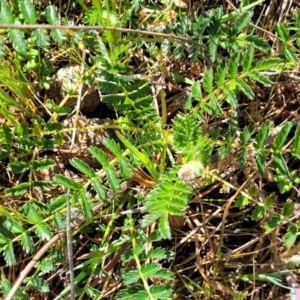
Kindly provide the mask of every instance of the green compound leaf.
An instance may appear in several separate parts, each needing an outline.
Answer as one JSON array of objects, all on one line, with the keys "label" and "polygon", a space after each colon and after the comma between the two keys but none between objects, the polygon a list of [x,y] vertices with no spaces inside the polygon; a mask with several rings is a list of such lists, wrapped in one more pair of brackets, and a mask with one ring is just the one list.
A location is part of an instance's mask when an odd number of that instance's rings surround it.
[{"label": "green compound leaf", "polygon": [[240,208],[241,209],[245,208],[249,203],[249,201],[248,197],[244,196],[245,195],[242,195],[238,196],[235,202],[235,206]]},{"label": "green compound leaf", "polygon": [[218,87],[222,88],[224,86],[224,82],[225,82],[227,68],[225,60],[222,60],[220,64],[218,65],[216,75],[216,82],[218,86]]},{"label": "green compound leaf", "polygon": [[264,144],[267,138],[269,133],[270,124],[269,122],[265,122],[261,127],[256,137],[256,144],[255,142],[254,146],[256,149],[260,149],[264,147]]},{"label": "green compound leaf", "polygon": [[89,147],[88,150],[92,155],[93,157],[97,159],[98,162],[105,168],[107,168],[109,166],[109,162],[106,157],[106,156],[99,148],[95,147]]},{"label": "green compound leaf", "polygon": [[53,216],[53,224],[56,228],[60,230],[64,230],[66,228],[65,215],[59,214],[61,213],[56,212]]},{"label": "green compound leaf", "polygon": [[169,260],[172,256],[172,252],[164,248],[151,248],[149,252],[147,254],[147,258],[150,258],[160,260],[164,259]]},{"label": "green compound leaf", "polygon": [[264,207],[261,206],[257,206],[253,211],[251,215],[252,220],[257,221],[261,220],[263,217],[265,213],[265,211]]},{"label": "green compound leaf", "polygon": [[292,48],[289,46],[285,46],[282,50],[282,51],[284,55],[289,61],[293,66],[296,66],[298,62],[297,56],[296,55]]},{"label": "green compound leaf", "polygon": [[210,36],[208,42],[209,55],[210,59],[214,62],[216,58],[218,46],[219,41],[219,37],[218,35],[210,34]]},{"label": "green compound leaf", "polygon": [[9,163],[8,170],[14,173],[22,173],[26,171],[30,168],[30,163],[28,162],[12,162],[10,165]]},{"label": "green compound leaf", "polygon": [[282,211],[282,216],[286,218],[290,217],[293,214],[295,205],[294,204],[291,199],[288,199],[284,204]]},{"label": "green compound leaf", "polygon": [[232,146],[226,145],[222,145],[218,150],[219,155],[221,159],[225,159],[230,153],[232,149]]},{"label": "green compound leaf", "polygon": [[261,149],[259,150],[257,150],[256,159],[257,166],[260,174],[263,176],[264,176],[266,169],[266,153]]},{"label": "green compound leaf", "polygon": [[50,239],[53,235],[52,230],[51,232],[51,227],[47,224],[43,223],[39,223],[35,228],[35,233],[43,240],[50,240]]},{"label": "green compound leaf", "polygon": [[256,64],[255,68],[258,72],[259,71],[276,70],[282,64],[282,60],[279,58],[268,58],[270,59],[265,59],[261,61]]},{"label": "green compound leaf", "polygon": [[9,39],[13,45],[14,49],[18,52],[23,55],[26,55],[28,49],[27,45],[27,41],[25,39],[25,35],[23,31],[21,30],[15,29],[11,29],[8,31],[8,35]]},{"label": "green compound leaf", "polygon": [[197,144],[201,136],[201,132],[200,128],[197,123],[192,116],[182,114],[178,114],[174,120],[173,118],[174,128],[174,136],[173,141],[174,147],[177,152],[181,153],[186,156],[189,156],[191,151]]},{"label": "green compound leaf", "polygon": [[29,203],[28,203],[23,207],[24,213],[33,224],[39,224],[42,220],[42,218],[38,212],[36,208],[33,204]]},{"label": "green compound leaf", "polygon": [[288,42],[290,38],[290,35],[287,29],[285,24],[277,24],[276,29],[278,34],[280,38],[286,42]]},{"label": "green compound leaf", "polygon": [[300,124],[299,122],[296,128],[295,137],[292,148],[292,151],[291,152],[293,156],[298,157],[296,158],[300,159]]},{"label": "green compound leaf", "polygon": [[128,179],[132,176],[131,165],[129,161],[126,157],[122,157],[119,161],[119,165],[121,174],[123,178]]},{"label": "green compound leaf", "polygon": [[4,227],[11,232],[16,234],[21,233],[23,233],[25,231],[23,227],[21,225],[11,218],[7,218],[3,223]]},{"label": "green compound leaf", "polygon": [[240,146],[246,146],[251,137],[255,130],[255,126],[252,124],[250,125],[245,128],[240,136],[240,140],[239,142]]},{"label": "green compound leaf", "polygon": [[242,65],[243,67],[243,71],[246,72],[250,71],[251,69],[254,56],[254,47],[253,43],[249,43],[247,48],[246,53],[244,57]]},{"label": "green compound leaf", "polygon": [[159,222],[159,230],[163,238],[167,239],[171,239],[171,230],[168,218],[168,214],[161,216]]},{"label": "green compound leaf", "polygon": [[264,75],[260,74],[260,73],[253,69],[251,70],[250,70],[248,74],[250,78],[251,78],[257,81],[265,86],[271,86],[272,82],[269,78]]},{"label": "green compound leaf", "polygon": [[151,286],[150,288],[150,292],[154,299],[158,299],[171,300],[172,298],[172,288],[169,286],[163,285],[159,285],[161,286]]},{"label": "green compound leaf", "polygon": [[86,220],[91,221],[93,217],[93,214],[91,205],[88,199],[87,195],[85,191],[82,191],[79,196],[79,200],[83,209],[84,215],[86,219]]},{"label": "green compound leaf", "polygon": [[252,100],[255,96],[250,86],[243,80],[239,78],[236,78],[236,83],[239,88],[248,98]]},{"label": "green compound leaf", "polygon": [[281,174],[285,176],[288,180],[291,180],[291,175],[288,169],[288,167],[285,160],[284,159],[281,155],[282,154],[277,153],[273,153],[272,156]]},{"label": "green compound leaf", "polygon": [[141,273],[143,277],[144,278],[146,279],[151,278],[155,276],[159,270],[159,268],[157,264],[155,263],[150,263],[141,267]]},{"label": "green compound leaf", "polygon": [[33,253],[35,249],[33,240],[31,236],[27,235],[27,234],[25,231],[21,236],[21,244],[24,251],[28,254],[29,254]]},{"label": "green compound leaf", "polygon": [[84,188],[81,184],[77,183],[71,179],[68,178],[62,175],[55,175],[55,177],[54,178],[57,183],[62,185],[72,190],[76,190],[79,191],[84,189]]},{"label": "green compound leaf", "polygon": [[217,98],[216,97],[213,93],[212,93],[208,95],[209,101],[210,99],[209,103],[215,114],[220,115],[222,115],[223,112],[221,107],[219,103]]},{"label": "green compound leaf", "polygon": [[44,293],[47,292],[49,292],[49,286],[47,281],[39,277],[35,276],[30,276],[32,277],[28,277],[23,281],[25,282],[33,289]]},{"label": "green compound leaf", "polygon": [[195,81],[192,86],[191,91],[192,95],[195,100],[200,101],[203,99],[202,95],[201,86],[199,81]]},{"label": "green compound leaf", "polygon": [[240,58],[239,53],[234,53],[230,59],[228,68],[228,72],[229,78],[235,80],[237,76],[237,74],[239,63]]},{"label": "green compound leaf", "polygon": [[204,90],[209,94],[213,92],[213,72],[211,68],[207,68],[204,74],[203,85]]},{"label": "green compound leaf", "polygon": [[50,39],[48,34],[46,30],[40,29],[35,29],[32,33],[32,35],[36,42],[38,46],[44,49],[48,48],[50,44]]},{"label": "green compound leaf", "polygon": [[225,99],[227,103],[229,103],[233,108],[237,108],[238,103],[235,92],[231,90],[225,85],[224,84],[221,88],[223,91],[225,95]]},{"label": "green compound leaf", "polygon": [[234,24],[233,29],[233,34],[236,35],[242,31],[250,22],[252,15],[252,13],[248,12],[244,12],[244,13],[237,17],[237,18]]},{"label": "green compound leaf", "polygon": [[0,1],[0,17],[1,23],[6,24],[13,24],[15,22],[15,18],[9,6],[7,1]]},{"label": "green compound leaf", "polygon": [[82,173],[90,177],[95,177],[96,175],[95,171],[91,167],[81,160],[77,158],[74,158],[70,160],[70,164]]},{"label": "green compound leaf", "polygon": [[113,166],[108,166],[110,167],[106,168],[106,172],[109,186],[112,190],[115,193],[119,191],[120,187],[120,180]]},{"label": "green compound leaf", "polygon": [[265,226],[264,226],[266,233],[268,233],[276,229],[281,223],[281,219],[279,215],[275,216],[271,219],[271,220],[267,222]]},{"label": "green compound leaf", "polygon": [[253,35],[249,35],[246,37],[246,41],[251,42],[254,44],[255,48],[259,49],[261,51],[266,54],[269,54],[270,52],[270,47],[267,42],[264,41],[264,40],[257,36]]},{"label": "green compound leaf", "polygon": [[244,148],[240,148],[238,152],[238,165],[240,166],[241,170],[245,170],[246,164],[246,158],[247,150]]},{"label": "green compound leaf", "polygon": [[[53,39],[58,45],[61,45],[65,43],[66,40],[67,42],[67,35],[65,31],[57,29],[55,29],[50,32],[50,35]],[[62,111],[64,111],[68,108],[62,108],[61,107]]]},{"label": "green compound leaf", "polygon": [[16,261],[13,248],[13,243],[12,242],[8,243],[5,247],[5,248],[3,252],[4,259],[6,263],[10,266],[14,265],[16,262]]},{"label": "green compound leaf", "polygon": [[48,7],[47,5],[46,12],[46,18],[49,24],[50,23],[52,25],[56,25],[59,21],[59,16],[57,10],[57,8],[53,5],[49,5]]},{"label": "green compound leaf", "polygon": [[124,273],[122,272],[123,273],[122,276],[124,284],[127,285],[135,283],[140,279],[139,271],[137,270],[132,270],[128,271],[124,271]]},{"label": "green compound leaf", "polygon": [[147,226],[158,219],[163,218],[161,225],[163,230],[164,236],[168,236],[168,229],[165,224],[166,219],[169,215],[176,216],[182,216],[187,207],[188,203],[190,199],[190,193],[192,192],[192,188],[188,186],[181,181],[178,180],[176,172],[177,172],[177,168],[175,168],[170,170],[167,174],[162,175],[159,180],[159,185],[153,190],[148,194],[146,202],[146,210],[147,214],[142,221],[142,225],[143,227]]},{"label": "green compound leaf", "polygon": [[96,192],[100,198],[101,199],[104,201],[107,201],[107,195],[106,191],[99,178],[98,177],[94,177],[93,179],[92,177],[91,183],[93,186]]},{"label": "green compound leaf", "polygon": [[114,155],[118,157],[122,157],[123,152],[122,151],[120,146],[115,140],[111,139],[105,139],[103,143]]},{"label": "green compound leaf", "polygon": [[27,0],[22,0],[19,5],[21,13],[22,13],[24,19],[27,24],[35,24],[37,20],[36,12],[35,7],[32,2],[33,1]]},{"label": "green compound leaf", "polygon": [[5,195],[8,196],[19,196],[25,194],[31,185],[29,182],[26,182],[22,183],[13,187],[14,188],[9,188],[5,190]]},{"label": "green compound leaf", "polygon": [[297,226],[293,225],[294,226],[290,226],[287,231],[283,238],[284,245],[290,248],[291,247],[293,246],[296,240],[298,232],[298,230]]},{"label": "green compound leaf", "polygon": [[288,122],[284,124],[284,125],[281,129],[276,138],[274,144],[273,142],[272,149],[275,151],[280,151],[282,148],[285,142],[292,127],[292,123],[290,122]]},{"label": "green compound leaf", "polygon": [[44,159],[46,160],[36,160],[32,161],[32,169],[38,171],[46,170],[54,166],[55,164],[56,163],[52,160]]}]

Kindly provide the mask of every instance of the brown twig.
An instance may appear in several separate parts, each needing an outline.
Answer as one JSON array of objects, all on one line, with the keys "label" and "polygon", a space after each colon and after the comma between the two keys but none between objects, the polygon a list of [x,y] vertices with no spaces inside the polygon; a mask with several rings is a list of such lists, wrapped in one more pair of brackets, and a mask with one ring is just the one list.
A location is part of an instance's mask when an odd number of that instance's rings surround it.
[{"label": "brown twig", "polygon": [[[67,30],[81,30],[88,31],[92,30],[99,31],[113,31],[127,33],[132,33],[145,35],[152,36],[156,36],[167,39],[172,39],[180,41],[186,43],[190,43],[195,44],[205,49],[205,45],[202,44],[196,41],[191,38],[187,38],[176,35],[172,33],[169,34],[151,31],[142,30],[138,29],[123,28],[107,26],[92,26],[64,25],[60,25],[38,24],[0,24],[0,28],[7,29],[31,30],[36,29],[43,29],[50,30],[54,29]],[[199,52],[199,57],[205,61],[208,65],[215,65],[212,61],[204,55]]]}]

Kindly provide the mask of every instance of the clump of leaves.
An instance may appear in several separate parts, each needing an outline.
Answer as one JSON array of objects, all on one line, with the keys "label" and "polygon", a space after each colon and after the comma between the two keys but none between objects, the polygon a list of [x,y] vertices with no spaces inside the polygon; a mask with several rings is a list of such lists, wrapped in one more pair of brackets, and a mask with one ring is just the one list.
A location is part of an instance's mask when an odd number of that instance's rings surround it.
[{"label": "clump of leaves", "polygon": [[[25,32],[19,29],[8,29],[2,33],[0,41],[0,55],[15,61],[14,69],[18,76],[12,73],[8,64],[3,64],[0,81],[7,89],[0,89],[0,114],[6,120],[0,131],[1,150],[0,159],[7,164],[7,169],[12,175],[29,173],[28,179],[6,188],[5,197],[26,197],[26,203],[17,208],[12,206],[1,206],[0,235],[0,249],[7,264],[12,265],[16,264],[15,245],[20,244],[24,253],[31,254],[38,250],[39,242],[50,240],[56,233],[65,228],[66,199],[70,196],[74,222],[72,229],[74,235],[81,230],[91,228],[96,217],[110,216],[98,229],[101,235],[101,245],[93,244],[85,262],[75,267],[77,292],[80,297],[87,295],[94,298],[103,296],[110,279],[109,274],[104,274],[105,286],[101,292],[97,290],[90,284],[107,258],[113,267],[117,264],[112,257],[116,257],[123,262],[121,273],[123,288],[117,295],[118,299],[172,299],[172,291],[170,283],[176,276],[161,265],[172,257],[167,249],[151,244],[173,237],[169,221],[170,217],[183,217],[193,196],[193,185],[198,179],[210,182],[219,181],[228,184],[216,170],[215,161],[228,159],[242,170],[247,171],[249,160],[259,176],[265,176],[269,162],[275,162],[275,180],[281,193],[287,193],[300,182],[296,170],[290,170],[286,157],[287,153],[299,160],[300,125],[292,132],[296,122],[288,122],[272,135],[270,122],[261,123],[259,128],[252,124],[239,129],[239,101],[244,96],[250,101],[255,98],[253,86],[257,84],[268,88],[272,83],[272,75],[295,64],[295,54],[289,42],[291,28],[284,24],[278,24],[277,31],[283,42],[282,51],[276,56],[271,56],[270,45],[251,30],[251,5],[240,14],[224,15],[221,7],[192,18],[184,13],[178,14],[178,22],[171,23],[164,28],[165,33],[173,32],[178,39],[164,39],[159,47],[159,53],[181,59],[184,55],[192,61],[203,60],[207,63],[201,80],[181,80],[190,85],[184,108],[173,118],[171,127],[166,127],[163,118],[152,105],[151,83],[140,76],[132,76],[130,68],[124,63],[130,43],[124,43],[120,34],[107,31],[102,38],[97,32],[88,33],[76,32],[69,40],[64,30],[53,29],[49,32],[42,29]],[[119,118],[106,127],[116,130],[117,140],[108,139],[103,142],[107,152],[92,146],[88,151],[101,166],[99,171],[78,158],[70,159],[70,165],[85,178],[80,182],[59,173],[49,182],[34,180],[31,175],[36,171],[46,170],[53,166],[54,160],[36,158],[36,153],[52,150],[63,142],[61,122],[46,121],[37,114],[35,105],[30,105],[28,99],[35,95],[34,86],[25,77],[29,70],[47,76],[48,59],[44,55],[51,42],[61,47],[70,47],[74,49],[84,41],[90,52],[89,62],[93,65],[90,70],[96,79],[103,102],[114,109]],[[289,220],[293,213],[294,203],[289,199],[280,210],[274,208],[274,194],[267,195],[264,202],[250,189],[237,196],[236,206],[244,208],[251,204],[253,208],[251,216],[254,221],[264,220],[265,231],[269,233],[288,222],[289,226],[284,237],[285,246],[291,247],[294,243],[299,229],[298,222],[294,223]],[[52,5],[46,7],[44,18],[30,0],[13,2],[11,6],[0,0],[0,18],[7,24],[32,24],[46,20],[50,25],[56,25],[60,19],[58,9]],[[50,272],[54,272],[64,258],[58,254],[64,248],[62,242],[36,265],[36,271],[23,282],[28,288],[45,292],[49,291],[48,282],[43,278]],[[85,13],[84,21],[93,25],[100,15],[100,25],[119,26],[127,22],[130,15],[124,15],[122,20],[117,20],[115,6],[97,6]],[[42,203],[33,197],[35,190],[47,191],[57,185],[69,191]],[[150,187],[144,194],[122,194],[122,183],[133,179]],[[230,112],[230,120],[227,127],[212,130],[204,125],[208,118],[225,119],[225,110]],[[126,206],[129,211],[123,225],[123,231],[114,242],[109,241],[117,230],[118,217]],[[1,284],[2,293],[8,294],[12,284],[4,280]],[[50,108],[56,114],[66,114],[60,107],[51,102]],[[16,117],[16,112],[32,120],[32,126]],[[103,201],[103,210],[98,214],[93,205]],[[143,216],[134,214],[134,209],[140,205]],[[153,42],[143,41],[151,53]],[[27,295],[19,290],[19,298],[28,299]],[[69,292],[69,285],[58,297],[62,297]],[[298,29],[299,14],[295,15],[295,25]],[[15,55],[10,53],[9,46],[16,51]],[[131,12],[138,10],[134,3]],[[187,51],[185,42],[192,46]],[[294,142],[290,145],[289,140],[292,135]],[[7,37],[9,45],[3,42]],[[155,229],[148,232],[150,226]]]}]

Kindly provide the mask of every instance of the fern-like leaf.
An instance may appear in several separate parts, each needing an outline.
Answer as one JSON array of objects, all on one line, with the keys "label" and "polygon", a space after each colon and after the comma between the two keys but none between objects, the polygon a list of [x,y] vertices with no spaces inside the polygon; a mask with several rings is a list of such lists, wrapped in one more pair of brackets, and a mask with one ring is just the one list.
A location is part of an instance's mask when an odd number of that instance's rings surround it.
[{"label": "fern-like leaf", "polygon": [[300,124],[298,123],[295,134],[295,136],[292,148],[292,152],[291,152],[293,156],[298,157],[296,158],[300,159]]},{"label": "fern-like leaf", "polygon": [[175,150],[180,153],[189,158],[193,154],[193,150],[197,144],[201,136],[201,131],[195,120],[191,116],[182,114],[178,114],[174,120],[173,118],[174,128],[174,135],[173,142]]},{"label": "fern-like leaf", "polygon": [[66,40],[67,42],[67,35],[65,31],[57,29],[55,29],[50,32],[50,35],[53,39],[58,45],[62,45]]},{"label": "fern-like leaf", "polygon": [[232,32],[235,36],[236,35],[242,31],[250,22],[252,15],[253,14],[249,12],[245,12],[239,16],[238,17],[235,21]]},{"label": "fern-like leaf", "polygon": [[204,74],[203,85],[204,89],[208,94],[211,93],[212,93],[213,89],[213,72],[211,68],[207,68]]},{"label": "fern-like leaf", "polygon": [[182,216],[187,207],[190,198],[190,194],[192,191],[191,187],[186,186],[183,182],[179,181],[176,174],[176,167],[166,174],[161,176],[158,186],[148,194],[146,205],[146,212],[148,213],[144,218],[142,222],[142,226],[148,226],[152,222],[162,217],[164,221],[160,224],[161,226],[159,229],[165,238],[170,238],[170,232],[165,225],[166,219],[169,215],[178,216]]},{"label": "fern-like leaf", "polygon": [[31,0],[24,0],[19,3],[20,10],[24,18],[26,23],[29,24],[35,24],[37,20],[36,12],[35,7],[32,2]]},{"label": "fern-like leaf", "polygon": [[283,61],[279,58],[270,58],[262,60],[255,65],[255,69],[258,71],[275,70],[277,70],[283,63]]},{"label": "fern-like leaf", "polygon": [[37,45],[42,48],[44,49],[49,47],[50,43],[49,35],[48,34],[46,30],[38,29],[37,29],[32,32],[32,36],[33,36],[35,40]]},{"label": "fern-like leaf", "polygon": [[298,232],[298,230],[297,226],[293,225],[289,227],[286,233],[283,238],[284,245],[290,248],[292,246],[293,246],[296,240]]},{"label": "fern-like leaf", "polygon": [[265,86],[271,86],[272,82],[269,78],[264,75],[261,74],[254,69],[253,69],[251,70],[250,70],[248,74],[250,78],[251,78],[257,81]]},{"label": "fern-like leaf", "polygon": [[96,175],[95,171],[91,167],[81,160],[77,158],[74,158],[70,160],[70,164],[82,173],[92,178],[93,177],[97,176]]},{"label": "fern-like leaf", "polygon": [[269,54],[271,50],[270,51],[270,47],[267,42],[260,38],[260,37],[253,35],[249,35],[246,37],[246,41],[253,43],[255,47],[261,51],[266,54]]},{"label": "fern-like leaf", "polygon": [[88,199],[86,191],[82,191],[79,196],[79,200],[83,209],[83,211],[85,218],[89,221],[91,221],[93,216],[92,209],[91,205]]},{"label": "fern-like leaf", "polygon": [[38,223],[35,228],[35,233],[43,240],[50,240],[50,239],[53,235],[51,228],[48,224],[42,223]]},{"label": "fern-like leaf", "polygon": [[222,88],[224,85],[226,75],[227,67],[225,61],[226,60],[222,60],[220,64],[218,65],[216,75],[216,80],[218,87]]},{"label": "fern-like leaf", "polygon": [[3,59],[5,57],[5,53],[4,44],[2,40],[0,40],[0,59]]},{"label": "fern-like leaf", "polygon": [[282,50],[282,51],[284,55],[293,66],[296,66],[298,62],[298,59],[295,53],[291,47],[289,46],[285,46]]},{"label": "fern-like leaf", "polygon": [[11,242],[9,242],[5,247],[3,255],[4,257],[5,262],[9,265],[11,266],[15,264],[16,263],[16,259],[14,254],[13,243]]},{"label": "fern-like leaf", "polygon": [[46,18],[49,24],[54,25],[56,25],[59,21],[59,17],[57,9],[54,5],[50,5],[46,7]]},{"label": "fern-like leaf", "polygon": [[255,96],[250,86],[243,80],[239,78],[236,78],[236,83],[240,90],[250,99],[254,99]]},{"label": "fern-like leaf", "polygon": [[228,67],[228,74],[230,79],[235,79],[237,77],[237,73],[239,64],[240,56],[238,52],[236,52],[231,56]]},{"label": "fern-like leaf", "polygon": [[216,35],[211,35],[208,41],[209,56],[212,61],[215,61],[217,53],[218,45],[219,41],[219,37]]},{"label": "fern-like leaf", "polygon": [[221,88],[223,91],[225,95],[225,98],[226,102],[230,104],[234,109],[237,108],[238,103],[235,92],[230,89],[225,85],[224,84]]},{"label": "fern-like leaf", "polygon": [[93,177],[95,178],[92,178],[91,182],[94,188],[94,189],[100,198],[101,199],[104,201],[108,200],[107,199],[107,195],[106,191],[104,187],[100,181],[101,180],[97,177]]},{"label": "fern-like leaf", "polygon": [[272,146],[272,149],[275,151],[280,151],[284,145],[285,142],[292,127],[292,123],[290,122],[288,122],[284,124],[284,125],[281,129],[276,138]]},{"label": "fern-like leaf", "polygon": [[246,53],[243,60],[243,71],[246,72],[250,71],[251,69],[254,56],[254,47],[253,43],[249,43],[248,46]]},{"label": "fern-like leaf", "polygon": [[281,174],[283,175],[290,180],[291,180],[291,175],[289,171],[288,167],[285,160],[284,159],[281,155],[282,154],[276,153],[272,153],[272,157]]},{"label": "fern-like leaf", "polygon": [[287,29],[285,24],[277,24],[276,29],[279,36],[283,41],[288,42],[290,38],[290,35]]},{"label": "fern-like leaf", "polygon": [[217,115],[222,115],[222,111],[223,112],[221,107],[214,93],[212,93],[208,95],[210,101],[209,102],[210,105],[213,110],[213,112]]},{"label": "fern-like leaf", "polygon": [[191,91],[192,95],[195,100],[200,101],[202,100],[202,95],[201,86],[199,82],[200,81],[194,81]]},{"label": "fern-like leaf", "polygon": [[106,167],[106,171],[109,187],[113,190],[111,191],[115,192],[115,193],[119,191],[120,187],[120,179],[119,179],[117,174],[113,167],[113,166],[110,165],[107,169]]},{"label": "fern-like leaf", "polygon": [[62,185],[72,190],[76,190],[79,191],[84,189],[82,185],[78,183],[73,180],[62,175],[55,175],[55,178],[54,178],[57,183]]},{"label": "fern-like leaf", "polygon": [[24,32],[20,30],[16,29],[10,29],[8,32],[8,36],[15,50],[19,52],[20,54],[25,55],[26,55],[28,47],[27,48],[27,43],[25,39]]},{"label": "fern-like leaf", "polygon": [[0,17],[1,23],[6,24],[14,24],[15,20],[15,18],[9,6],[7,1],[0,1]]},{"label": "fern-like leaf", "polygon": [[256,156],[256,162],[258,167],[259,173],[263,176],[265,174],[266,166],[266,155],[264,151],[262,150],[258,150]]},{"label": "fern-like leaf", "polygon": [[269,122],[265,122],[261,127],[256,137],[256,143],[254,143],[254,147],[257,149],[259,149],[263,148],[265,142],[268,136],[270,125],[270,123]]}]

